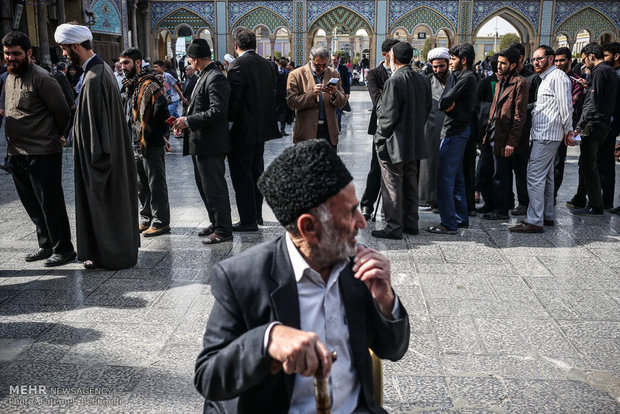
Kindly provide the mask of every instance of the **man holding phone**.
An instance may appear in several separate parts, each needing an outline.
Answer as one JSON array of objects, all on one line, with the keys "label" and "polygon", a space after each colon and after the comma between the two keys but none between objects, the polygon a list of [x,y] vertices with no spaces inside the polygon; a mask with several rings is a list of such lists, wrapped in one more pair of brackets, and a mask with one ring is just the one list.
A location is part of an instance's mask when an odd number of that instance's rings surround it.
[{"label": "man holding phone", "polygon": [[342,108],[346,103],[346,99],[338,71],[328,67],[330,53],[324,46],[316,46],[311,49],[309,63],[292,71],[289,75],[287,83],[287,103],[290,108],[296,111],[296,120],[293,132],[293,142],[297,143],[316,138],[328,140],[336,149],[338,142],[339,131],[336,108]]}]

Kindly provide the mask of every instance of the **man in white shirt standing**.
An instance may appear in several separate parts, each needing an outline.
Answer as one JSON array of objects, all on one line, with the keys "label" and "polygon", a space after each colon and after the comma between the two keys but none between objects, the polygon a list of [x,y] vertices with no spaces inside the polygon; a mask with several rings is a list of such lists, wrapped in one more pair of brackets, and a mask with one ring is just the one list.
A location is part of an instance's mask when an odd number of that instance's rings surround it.
[{"label": "man in white shirt standing", "polygon": [[537,93],[537,99],[532,114],[532,122],[531,133],[532,145],[527,175],[528,194],[530,199],[526,219],[516,226],[509,228],[510,232],[529,233],[542,233],[544,229],[543,225],[553,226],[555,222],[554,191],[554,159],[558,148],[566,136],[572,136],[572,114],[573,110],[570,80],[566,74],[554,65],[554,51],[549,46],[541,45],[535,51],[533,57],[534,71],[540,75],[541,81]]},{"label": "man in white shirt standing", "polygon": [[[312,376],[317,372],[330,376],[331,413],[386,413],[374,400],[371,362],[368,347],[378,356],[396,361],[407,351],[410,330],[408,316],[391,286],[389,260],[377,251],[357,244],[356,235],[366,222],[359,209],[352,177],[330,144],[323,139],[302,142],[288,148],[272,162],[258,182],[258,187],[287,233],[217,264],[212,271],[211,292],[215,299],[204,337],[204,348],[198,357],[195,375],[195,386],[206,399],[205,412],[249,413],[253,412],[306,414],[317,412]],[[339,358],[332,364],[330,353],[335,349]]]},{"label": "man in white shirt standing", "polygon": [[122,89],[122,82],[125,78],[125,74],[123,70],[122,66],[119,60],[114,61],[114,75],[119,87],[119,90]]}]

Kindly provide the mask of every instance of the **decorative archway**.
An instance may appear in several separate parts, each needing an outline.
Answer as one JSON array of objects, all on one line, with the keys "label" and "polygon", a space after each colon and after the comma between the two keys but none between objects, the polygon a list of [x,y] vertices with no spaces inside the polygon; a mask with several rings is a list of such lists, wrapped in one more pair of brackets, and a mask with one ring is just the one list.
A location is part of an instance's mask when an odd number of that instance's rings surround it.
[{"label": "decorative archway", "polygon": [[582,30],[587,30],[591,35],[591,39],[594,41],[598,39],[605,33],[613,33],[615,38],[618,39],[618,30],[614,24],[603,14],[597,10],[591,7],[586,7],[572,14],[559,24],[555,31],[556,34],[562,32],[569,33],[574,41],[577,33]]},{"label": "decorative archway", "polygon": [[195,12],[183,7],[174,10],[164,17],[154,28],[154,32],[158,32],[162,29],[167,29],[170,33],[174,33],[176,36],[177,31],[180,26],[185,26],[190,27],[194,34],[198,32],[201,29],[207,27],[212,33],[214,32],[212,26],[201,16]]},{"label": "decorative archway", "polygon": [[355,33],[360,29],[365,29],[369,35],[373,33],[372,25],[363,17],[354,11],[344,6],[340,6],[326,12],[312,22],[307,32],[312,35],[319,29],[323,29],[327,33],[332,33],[334,28],[340,27],[349,33]]},{"label": "decorative archway", "polygon": [[395,21],[390,28],[390,32],[394,31],[399,27],[405,28],[409,34],[412,34],[416,26],[423,24],[431,28],[432,32],[432,35],[436,35],[440,30],[444,30],[447,33],[454,34],[456,31],[453,25],[445,16],[434,10],[426,6],[422,6],[412,10]]},{"label": "decorative archway", "polygon": [[514,27],[517,31],[523,45],[524,43],[526,56],[531,55],[534,47],[539,46],[534,42],[537,42],[537,32],[530,20],[519,11],[508,6],[505,6],[495,11],[487,16],[479,22],[472,33],[475,37],[483,26],[492,19],[499,16],[504,19]]},{"label": "decorative archway", "polygon": [[273,34],[280,28],[285,28],[290,32],[291,28],[288,22],[281,16],[269,9],[259,6],[249,11],[237,19],[231,26],[231,32],[240,27],[248,28],[249,30],[253,30],[259,25],[264,26],[269,29],[270,33]]}]

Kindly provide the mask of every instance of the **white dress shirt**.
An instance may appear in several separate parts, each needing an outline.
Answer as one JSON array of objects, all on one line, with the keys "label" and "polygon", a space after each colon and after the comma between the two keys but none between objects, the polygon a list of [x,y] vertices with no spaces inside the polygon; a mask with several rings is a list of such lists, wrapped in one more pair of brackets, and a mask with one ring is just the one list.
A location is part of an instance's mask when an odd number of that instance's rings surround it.
[{"label": "white dress shirt", "polygon": [[541,82],[538,88],[537,99],[532,114],[531,139],[536,140],[561,141],[565,135],[572,130],[572,114],[573,110],[570,78],[562,71],[553,65],[540,75]]}]

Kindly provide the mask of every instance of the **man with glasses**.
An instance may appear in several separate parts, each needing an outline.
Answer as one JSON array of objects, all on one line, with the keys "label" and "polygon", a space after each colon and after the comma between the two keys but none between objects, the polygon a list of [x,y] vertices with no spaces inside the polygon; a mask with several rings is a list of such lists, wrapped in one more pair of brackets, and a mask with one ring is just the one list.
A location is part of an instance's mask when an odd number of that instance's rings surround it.
[{"label": "man with glasses", "polygon": [[509,228],[510,232],[531,233],[543,233],[543,225],[554,225],[555,215],[553,195],[554,183],[553,167],[555,155],[560,144],[564,138],[572,136],[572,105],[571,86],[569,78],[554,65],[554,51],[548,45],[541,45],[536,50],[532,59],[535,72],[540,75],[541,81],[537,91],[537,98],[532,114],[532,122],[531,133],[532,145],[527,174],[529,203],[526,219],[516,226]]},{"label": "man with glasses", "polygon": [[[293,71],[289,75],[287,83],[287,104],[291,109],[296,111],[296,120],[293,132],[293,142],[297,143],[316,138],[328,140],[335,148],[338,143],[339,130],[336,109],[344,107],[346,103],[346,97],[342,85],[339,72],[335,69],[328,67],[330,55],[328,50],[323,46],[316,46],[311,49],[309,63]],[[337,79],[336,84],[331,84],[330,79]]]},{"label": "man with glasses", "polygon": [[[603,202],[601,194],[601,185],[598,167],[598,153],[602,142],[609,132],[611,125],[611,120],[617,97],[618,77],[612,67],[604,63],[603,48],[598,44],[593,42],[588,44],[583,48],[582,53],[584,64],[590,71],[590,79],[588,83],[582,114],[575,131],[581,138],[579,165],[579,183],[576,195],[565,204],[573,210],[573,214],[587,216],[603,216]],[[576,145],[571,136],[567,136],[565,142],[569,145]]]},{"label": "man with glasses", "polygon": [[[568,75],[571,83],[571,90],[573,113],[572,117],[573,125],[577,125],[581,115],[583,103],[585,95],[585,87],[588,83],[578,74],[571,70],[572,54],[571,50],[566,47],[556,49],[554,61],[556,67]],[[554,200],[556,200],[558,192],[563,180],[564,169],[567,152],[567,146],[562,142],[559,147],[554,162]]]}]

